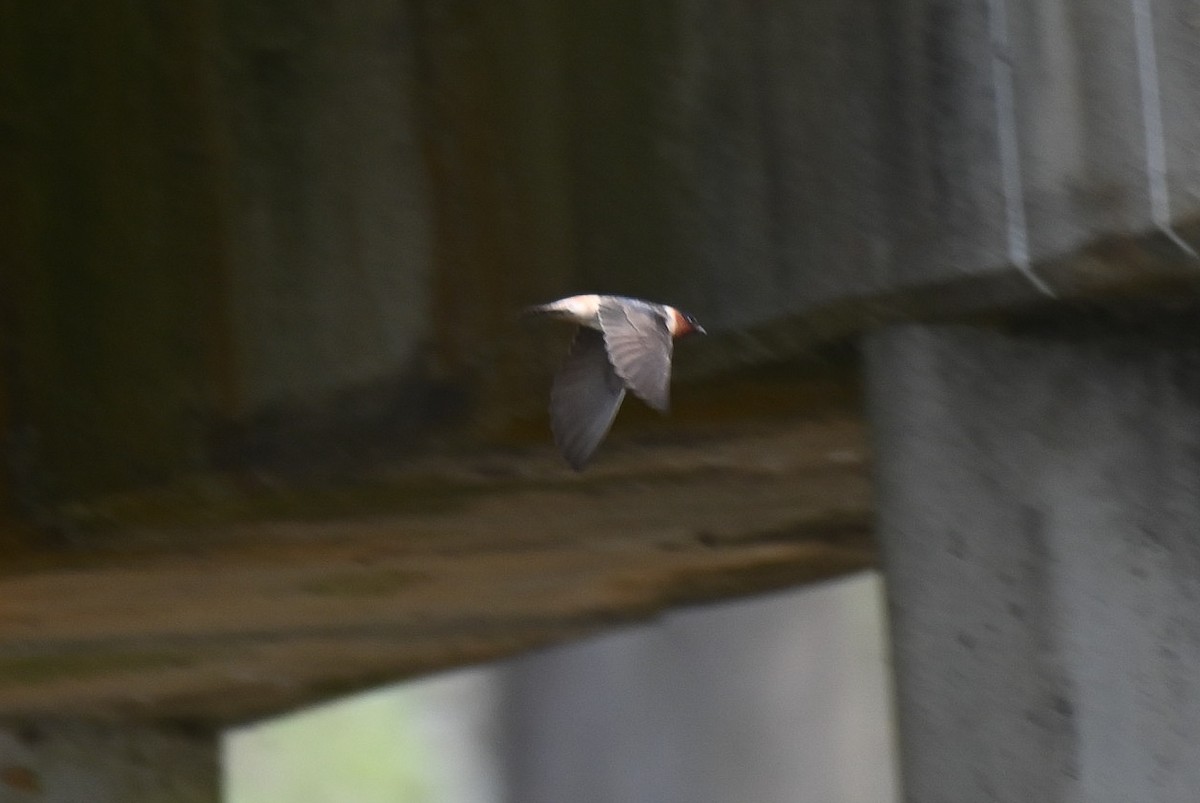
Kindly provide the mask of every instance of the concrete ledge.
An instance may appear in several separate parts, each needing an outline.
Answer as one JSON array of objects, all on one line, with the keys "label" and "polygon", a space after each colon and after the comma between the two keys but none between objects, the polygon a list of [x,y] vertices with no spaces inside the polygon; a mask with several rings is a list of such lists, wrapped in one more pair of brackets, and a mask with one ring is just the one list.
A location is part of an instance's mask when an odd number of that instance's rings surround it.
[{"label": "concrete ledge", "polygon": [[96,501],[69,511],[82,541],[54,551],[9,548],[0,577],[0,715],[182,720],[225,723],[255,718],[422,672],[495,658],[618,623],[652,616],[666,607],[753,593],[870,567],[867,460],[857,420],[836,416],[747,424],[674,443],[617,436],[591,471],[574,476],[546,449],[429,458],[353,488],[243,487],[215,484]]},{"label": "concrete ledge", "polygon": [[1134,312],[1157,309],[1171,312],[1200,298],[1200,260],[1184,247],[1200,251],[1200,219],[1178,224],[1173,233],[1184,246],[1161,230],[1102,237],[1062,255],[1035,263],[1031,268],[1055,295],[1047,296],[1013,265],[997,265],[994,269],[962,273],[956,277],[902,285],[886,290],[827,302],[769,323],[710,336],[699,348],[680,351],[677,373],[683,377],[699,377],[806,354],[820,354],[833,345],[888,324],[989,322],[1044,313],[1077,312],[1081,310]]}]

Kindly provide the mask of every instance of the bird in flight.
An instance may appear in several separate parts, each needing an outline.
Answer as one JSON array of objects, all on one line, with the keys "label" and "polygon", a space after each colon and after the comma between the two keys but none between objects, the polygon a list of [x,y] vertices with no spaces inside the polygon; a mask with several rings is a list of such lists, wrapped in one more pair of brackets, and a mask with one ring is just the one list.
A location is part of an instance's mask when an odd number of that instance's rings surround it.
[{"label": "bird in flight", "polygon": [[553,436],[565,460],[577,471],[581,471],[607,433],[628,389],[660,413],[669,408],[669,385],[674,340],[692,333],[706,333],[694,317],[673,307],[628,297],[592,294],[575,296],[527,308],[526,313],[560,319],[580,325],[567,357],[554,379],[549,407]]}]

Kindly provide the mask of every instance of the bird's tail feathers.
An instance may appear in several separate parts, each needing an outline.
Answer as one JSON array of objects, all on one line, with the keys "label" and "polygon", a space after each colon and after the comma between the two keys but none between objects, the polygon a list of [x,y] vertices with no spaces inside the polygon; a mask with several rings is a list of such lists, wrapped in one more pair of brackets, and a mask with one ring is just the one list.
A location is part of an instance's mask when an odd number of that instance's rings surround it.
[{"label": "bird's tail feathers", "polygon": [[562,319],[569,319],[573,316],[570,311],[564,307],[561,302],[552,302],[525,307],[522,311],[522,316],[527,318],[536,317],[546,317]]}]

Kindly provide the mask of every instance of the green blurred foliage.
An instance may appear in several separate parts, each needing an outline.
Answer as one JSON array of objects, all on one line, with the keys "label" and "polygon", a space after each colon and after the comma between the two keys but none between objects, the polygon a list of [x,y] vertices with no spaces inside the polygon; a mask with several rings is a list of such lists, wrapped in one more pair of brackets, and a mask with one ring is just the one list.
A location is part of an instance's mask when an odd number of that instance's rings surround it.
[{"label": "green blurred foliage", "polygon": [[419,699],[415,694],[389,689],[241,730],[226,739],[226,800],[230,803],[430,803],[444,800],[437,787],[435,759],[422,739],[416,713]]}]

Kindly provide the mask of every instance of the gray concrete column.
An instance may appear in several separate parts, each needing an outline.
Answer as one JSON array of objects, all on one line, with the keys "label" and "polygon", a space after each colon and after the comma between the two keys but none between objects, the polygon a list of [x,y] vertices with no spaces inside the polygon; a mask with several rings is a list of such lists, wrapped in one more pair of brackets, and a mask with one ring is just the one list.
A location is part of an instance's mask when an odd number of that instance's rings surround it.
[{"label": "gray concrete column", "polygon": [[215,731],[196,731],[180,727],[82,722],[74,719],[0,723],[0,803],[216,803],[221,800],[219,736]]},{"label": "gray concrete column", "polygon": [[508,666],[501,738],[506,763],[507,799],[516,803],[781,803],[889,803],[895,800],[894,768],[887,753],[891,735],[885,725],[886,695],[876,577],[864,576],[772,596],[671,613],[655,623],[524,656]]},{"label": "gray concrete column", "polygon": [[1093,326],[1089,335],[1005,332],[955,326],[904,326],[868,337],[867,367],[878,470],[879,529],[892,623],[903,783],[907,800],[928,803],[971,801],[1194,801],[1200,789],[1200,339],[1185,325],[1175,333],[1120,332]]}]

